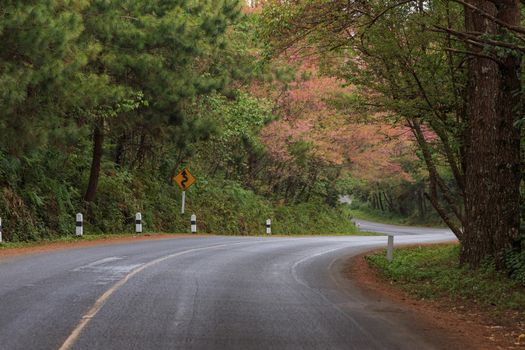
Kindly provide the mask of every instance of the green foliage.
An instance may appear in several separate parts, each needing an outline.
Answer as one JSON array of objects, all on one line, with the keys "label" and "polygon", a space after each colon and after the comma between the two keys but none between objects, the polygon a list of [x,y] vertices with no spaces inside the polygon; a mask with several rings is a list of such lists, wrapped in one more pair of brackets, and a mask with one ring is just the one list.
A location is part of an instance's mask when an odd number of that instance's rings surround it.
[{"label": "green foliage", "polygon": [[264,100],[255,98],[245,93],[240,92],[236,94],[235,99],[229,100],[222,96],[215,94],[206,97],[198,107],[199,114],[198,118],[203,119],[215,126],[215,132],[203,142],[196,144],[194,152],[198,155],[195,159],[208,174],[217,175],[221,174],[228,179],[245,180],[251,170],[250,161],[261,156],[265,151],[258,137],[261,128],[273,118],[269,103]]},{"label": "green foliage", "polygon": [[9,167],[3,167],[4,171],[0,175],[0,182],[3,186],[3,195],[0,200],[0,211],[3,215],[6,239],[14,241],[23,240],[33,240],[67,233],[71,232],[71,218],[74,214],[76,205],[79,201],[80,196],[76,186],[76,172],[67,156],[56,151],[47,150],[33,152],[29,155],[20,159],[7,156],[0,157],[2,163],[13,165]]},{"label": "green foliage", "polygon": [[513,250],[506,253],[505,259],[505,264],[509,272],[510,277],[517,281],[523,285],[525,285],[525,250],[517,251],[519,250]]},{"label": "green foliage", "polygon": [[189,203],[189,210],[193,210],[198,216],[199,226],[205,232],[225,234],[251,235],[263,233],[265,220],[272,216],[272,212],[271,203],[250,191],[243,188],[238,183],[231,181],[225,181],[209,180],[197,185],[195,190]]},{"label": "green foliage", "polygon": [[390,264],[386,259],[384,253],[373,254],[367,258],[370,264],[378,269],[382,276],[412,294],[420,298],[435,299],[443,298],[466,303],[472,302],[491,309],[525,311],[525,289],[523,284],[515,280],[510,279],[505,273],[495,271],[494,266],[489,263],[478,269],[474,270],[459,265],[459,245],[443,245],[439,246],[395,249],[394,260]]},{"label": "green foliage", "polygon": [[83,28],[80,12],[87,4],[83,1],[64,1],[47,0],[43,1],[8,2],[2,4],[2,15],[0,19],[0,39],[2,46],[0,53],[0,109],[3,113],[0,117],[0,132],[3,136],[0,141],[0,147],[9,153],[20,155],[24,152],[44,144],[49,130],[56,126],[59,121],[58,116],[65,111],[68,104],[66,95],[73,92],[78,71],[85,63],[85,53],[78,41]]}]

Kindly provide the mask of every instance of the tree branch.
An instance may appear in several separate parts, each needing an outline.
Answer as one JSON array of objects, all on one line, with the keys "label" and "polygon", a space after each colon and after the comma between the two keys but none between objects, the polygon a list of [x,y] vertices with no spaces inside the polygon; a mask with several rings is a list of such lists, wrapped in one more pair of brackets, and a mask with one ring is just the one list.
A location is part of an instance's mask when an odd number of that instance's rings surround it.
[{"label": "tree branch", "polygon": [[[503,21],[483,10],[473,5],[462,0],[450,0],[452,1],[463,5],[467,7],[476,12],[482,16],[492,21],[497,24],[510,30],[521,34],[525,34],[525,29],[521,27],[511,25]],[[500,2],[498,1],[492,1],[496,5]],[[522,40],[524,39],[520,37],[521,41]]]},{"label": "tree branch", "polygon": [[443,26],[434,25],[434,31],[444,33],[448,33],[456,37],[461,39],[462,41],[471,43],[480,46],[487,45],[508,48],[508,49],[515,50],[522,52],[525,52],[525,47],[520,46],[498,40],[486,39],[481,38],[480,36],[458,31],[449,28],[441,27]]}]

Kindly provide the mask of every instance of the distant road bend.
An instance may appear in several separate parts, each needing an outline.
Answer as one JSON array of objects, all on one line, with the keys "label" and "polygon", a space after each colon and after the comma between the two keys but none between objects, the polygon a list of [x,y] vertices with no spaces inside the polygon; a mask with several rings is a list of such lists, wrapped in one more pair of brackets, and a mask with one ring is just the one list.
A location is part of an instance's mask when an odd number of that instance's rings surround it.
[{"label": "distant road bend", "polygon": [[360,231],[365,232],[373,232],[394,235],[410,235],[433,234],[452,234],[451,230],[447,228],[433,228],[425,227],[405,226],[386,224],[379,223],[358,219],[351,220],[356,224]]},{"label": "distant road bend", "polygon": [[[361,292],[342,274],[347,258],[387,244],[385,236],[357,237],[343,236],[338,237],[285,238],[237,237],[204,237],[158,240],[57,251],[0,260],[0,348],[4,350],[19,349],[232,349],[441,349],[445,347],[443,341],[414,319],[410,311]],[[416,234],[396,236],[396,243],[423,243],[449,241],[455,238],[448,232],[436,232],[423,229]]]}]

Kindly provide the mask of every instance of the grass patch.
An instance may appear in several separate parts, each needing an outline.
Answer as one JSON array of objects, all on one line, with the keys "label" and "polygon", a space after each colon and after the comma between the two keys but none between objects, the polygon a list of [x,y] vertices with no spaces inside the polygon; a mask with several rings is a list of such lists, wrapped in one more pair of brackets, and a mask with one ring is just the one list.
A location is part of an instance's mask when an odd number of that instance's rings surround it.
[{"label": "grass patch", "polygon": [[511,279],[504,273],[496,272],[492,264],[487,264],[480,269],[474,270],[459,265],[459,245],[440,245],[434,246],[415,247],[396,249],[393,263],[388,263],[384,252],[376,253],[366,257],[369,264],[378,270],[382,277],[416,297],[427,299],[443,299],[450,300],[456,303],[473,303],[486,309],[497,311],[511,311],[525,312],[525,286],[516,281]]}]

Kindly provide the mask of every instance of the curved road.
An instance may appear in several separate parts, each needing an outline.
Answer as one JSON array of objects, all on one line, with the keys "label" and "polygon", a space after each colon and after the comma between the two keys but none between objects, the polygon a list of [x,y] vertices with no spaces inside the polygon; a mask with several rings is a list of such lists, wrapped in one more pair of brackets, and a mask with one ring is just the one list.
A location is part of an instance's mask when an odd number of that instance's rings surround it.
[{"label": "curved road", "polygon": [[[442,340],[428,331],[428,327],[418,322],[409,311],[373,296],[364,294],[342,275],[346,258],[386,244],[385,236],[359,237],[338,237],[284,238],[200,237],[159,240],[58,251],[0,260],[0,348],[4,350],[17,349],[305,349],[439,349],[444,347]],[[449,241],[454,238],[447,233],[395,237],[397,242],[406,243]]]},{"label": "curved road", "polygon": [[451,235],[453,234],[451,230],[447,228],[433,228],[425,227],[405,226],[386,224],[379,223],[367,221],[359,219],[353,219],[354,224],[358,227],[360,231],[365,232],[371,232],[387,234],[396,236],[399,235],[410,235],[433,234],[445,234]]}]

